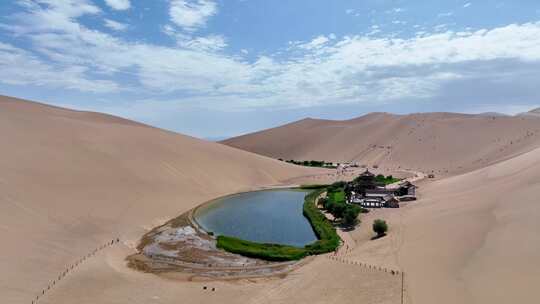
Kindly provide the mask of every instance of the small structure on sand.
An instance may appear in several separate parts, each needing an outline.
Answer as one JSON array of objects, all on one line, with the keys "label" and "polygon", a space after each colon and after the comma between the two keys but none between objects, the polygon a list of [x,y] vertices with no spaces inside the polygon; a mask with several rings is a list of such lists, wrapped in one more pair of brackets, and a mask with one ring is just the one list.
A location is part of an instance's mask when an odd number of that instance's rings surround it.
[{"label": "small structure on sand", "polygon": [[403,196],[416,197],[416,190],[418,187],[410,182],[409,181],[405,181],[401,183],[400,183],[398,188],[395,194],[398,196],[402,197]]},{"label": "small structure on sand", "polygon": [[416,199],[416,191],[417,187],[408,181],[401,182],[398,187],[388,188],[382,183],[378,182],[375,175],[368,170],[366,170],[353,181],[347,184],[345,188],[347,203],[356,204],[366,208],[399,208],[399,201],[408,201]]}]

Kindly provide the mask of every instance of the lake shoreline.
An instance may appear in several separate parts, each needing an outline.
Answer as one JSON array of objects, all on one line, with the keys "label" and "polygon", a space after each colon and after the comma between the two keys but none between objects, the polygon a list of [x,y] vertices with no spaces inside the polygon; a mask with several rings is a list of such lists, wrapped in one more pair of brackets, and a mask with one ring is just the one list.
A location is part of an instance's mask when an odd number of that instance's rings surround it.
[{"label": "lake shoreline", "polygon": [[266,244],[272,244],[297,247],[301,248],[317,240],[317,237],[309,221],[303,214],[303,206],[305,199],[313,190],[298,188],[281,188],[277,189],[269,189],[239,193],[218,198],[195,208],[190,214],[190,218],[200,229],[213,236],[224,236],[236,238],[251,242]]},{"label": "lake shoreline", "polygon": [[[129,267],[136,270],[168,277],[181,277],[188,280],[222,280],[249,279],[282,276],[310,262],[314,258],[309,256],[300,260],[281,262],[272,262],[231,253],[216,248],[216,238],[210,235],[195,218],[195,214],[201,208],[206,207],[218,200],[245,193],[275,190],[292,189],[300,189],[300,185],[280,185],[271,187],[265,187],[229,194],[209,200],[170,220],[163,224],[152,229],[141,238],[137,247],[138,253],[131,255],[126,258]],[[156,249],[157,243],[165,241],[167,249],[182,249],[182,256],[172,256],[170,251],[159,252],[145,251],[146,247]],[[189,232],[185,234],[177,234],[179,230]],[[165,239],[159,235],[170,237],[172,239]],[[205,243],[203,247],[198,246]],[[164,245],[159,245],[160,249]]]}]

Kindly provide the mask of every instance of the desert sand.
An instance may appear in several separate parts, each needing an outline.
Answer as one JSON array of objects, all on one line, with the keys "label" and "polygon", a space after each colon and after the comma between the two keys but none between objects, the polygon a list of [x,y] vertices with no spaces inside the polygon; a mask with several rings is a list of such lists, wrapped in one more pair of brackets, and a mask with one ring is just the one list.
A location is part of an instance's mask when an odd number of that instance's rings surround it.
[{"label": "desert sand", "polygon": [[382,265],[399,266],[406,271],[407,292],[413,303],[536,303],[540,297],[540,291],[536,288],[540,283],[540,234],[540,206],[535,193],[540,190],[540,148],[513,159],[463,175],[432,182],[421,182],[421,199],[402,208],[397,212],[381,209],[369,214],[364,220],[369,223],[376,218],[385,218],[392,226],[388,237],[372,242],[368,241],[371,233],[366,225],[350,234],[359,245],[350,253],[351,259]]},{"label": "desert sand", "polygon": [[355,162],[371,166],[375,165],[390,169],[407,168],[439,175],[453,175],[484,167],[502,160],[507,159],[540,147],[540,119],[532,115],[511,116],[489,115],[473,115],[450,113],[428,113],[404,115],[397,115],[385,113],[372,113],[358,118],[344,121],[338,121],[315,119],[306,119],[275,128],[226,140],[222,143],[245,150],[275,158],[302,160],[320,160],[338,162]]},{"label": "desert sand", "polygon": [[207,200],[226,194],[277,183],[290,178],[315,173],[306,169],[224,146],[161,130],[123,119],[102,114],[72,111],[14,99],[3,96],[0,100],[0,138],[1,142],[0,163],[0,239],[3,243],[0,264],[3,274],[0,280],[0,303],[27,303],[52,281],[65,267],[107,241],[119,237],[131,248],[145,231]]},{"label": "desert sand", "polygon": [[[436,134],[438,153],[424,151],[425,147],[409,139],[401,139],[404,117],[388,119],[388,134],[396,134],[387,162],[400,167],[425,164],[426,168],[450,168],[447,177],[420,181],[420,199],[397,210],[376,210],[361,218],[363,222],[354,232],[343,232],[347,247],[337,255],[318,256],[285,277],[222,281],[189,280],[184,274],[173,273],[161,276],[134,271],[126,266],[125,257],[132,254],[140,237],[150,229],[210,199],[227,194],[266,186],[330,181],[335,179],[328,171],[295,166],[215,143],[211,143],[103,114],[72,111],[5,97],[0,99],[0,237],[2,242],[0,292],[0,303],[31,303],[64,269],[106,242],[119,238],[120,242],[104,248],[88,258],[41,296],[38,303],[401,303],[401,277],[377,269],[398,269],[405,272],[405,303],[536,303],[540,297],[540,243],[540,207],[537,196],[540,191],[540,154],[536,132],[539,120],[532,118],[486,118],[446,114],[431,114],[431,121],[419,119],[416,124],[431,125],[417,129]],[[298,133],[296,140],[305,141],[304,154],[290,155],[296,158],[322,159],[326,155],[336,160],[347,157],[355,148],[310,154],[306,133]],[[371,242],[371,221],[382,217],[390,223],[389,236]],[[467,127],[491,124],[481,133],[467,132]],[[378,135],[374,131],[355,143],[363,145]],[[370,119],[378,122],[382,113],[359,119],[368,126]],[[453,141],[449,139],[456,134],[454,128],[463,133]],[[486,161],[472,163],[481,155]],[[328,141],[334,138],[328,130]],[[403,156],[394,151],[406,151]]]}]

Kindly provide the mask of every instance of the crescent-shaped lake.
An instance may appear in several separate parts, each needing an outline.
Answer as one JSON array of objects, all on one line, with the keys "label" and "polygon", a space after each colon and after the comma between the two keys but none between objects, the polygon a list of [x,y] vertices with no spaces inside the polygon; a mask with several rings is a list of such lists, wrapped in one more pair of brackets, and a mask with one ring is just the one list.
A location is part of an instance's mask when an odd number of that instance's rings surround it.
[{"label": "crescent-shaped lake", "polygon": [[194,215],[195,220],[203,229],[216,235],[223,235],[235,237],[253,242],[281,244],[301,247],[318,240],[309,222],[302,214],[304,198],[310,191],[292,189],[272,190],[258,191],[237,194],[217,199],[197,209]]}]

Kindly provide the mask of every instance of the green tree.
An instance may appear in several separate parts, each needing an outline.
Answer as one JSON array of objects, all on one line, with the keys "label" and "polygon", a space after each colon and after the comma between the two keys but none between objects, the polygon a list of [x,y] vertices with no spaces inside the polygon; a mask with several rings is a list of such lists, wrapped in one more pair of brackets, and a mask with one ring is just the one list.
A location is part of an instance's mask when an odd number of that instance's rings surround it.
[{"label": "green tree", "polygon": [[346,205],[343,203],[334,203],[333,206],[332,211],[331,211],[335,218],[343,218],[345,210],[346,210]]},{"label": "green tree", "polygon": [[348,226],[351,226],[357,223],[358,221],[358,219],[357,219],[360,212],[360,208],[356,206],[351,206],[349,205],[345,210],[343,216],[344,224]]},{"label": "green tree", "polygon": [[329,212],[333,214],[333,210],[335,203],[331,200],[327,199],[324,203],[323,207]]},{"label": "green tree", "polygon": [[375,219],[373,223],[373,230],[377,235],[377,237],[380,237],[385,235],[388,230],[388,227],[387,222],[381,219]]}]

